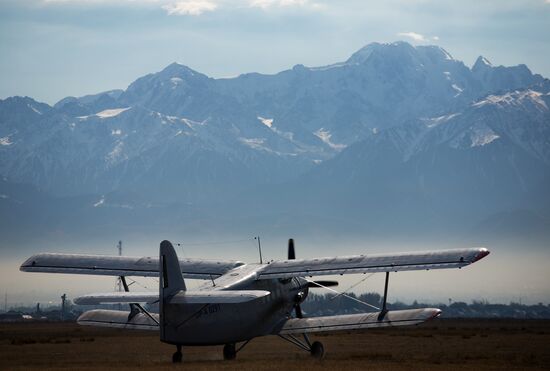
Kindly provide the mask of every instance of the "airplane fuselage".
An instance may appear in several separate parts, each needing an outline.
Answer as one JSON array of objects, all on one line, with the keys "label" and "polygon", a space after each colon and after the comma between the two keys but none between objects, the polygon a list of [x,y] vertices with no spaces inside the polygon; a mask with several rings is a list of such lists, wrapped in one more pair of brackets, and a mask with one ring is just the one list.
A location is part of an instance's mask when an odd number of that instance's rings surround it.
[{"label": "airplane fuselage", "polygon": [[308,293],[308,282],[302,278],[256,280],[254,267],[248,266],[247,269],[237,270],[233,274],[242,275],[242,279],[235,280],[235,275],[227,284],[221,279],[205,283],[200,289],[205,290],[267,290],[271,294],[253,301],[235,304],[217,304],[195,305],[169,304],[164,308],[165,324],[165,342],[184,345],[215,345],[240,342],[256,337],[277,333],[277,329],[282,326],[287,319],[291,317],[296,304],[304,300]]}]

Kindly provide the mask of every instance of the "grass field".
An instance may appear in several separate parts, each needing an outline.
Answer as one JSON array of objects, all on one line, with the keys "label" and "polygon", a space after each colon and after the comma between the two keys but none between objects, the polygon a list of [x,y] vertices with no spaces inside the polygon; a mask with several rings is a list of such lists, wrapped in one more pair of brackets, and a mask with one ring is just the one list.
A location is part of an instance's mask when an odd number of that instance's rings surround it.
[{"label": "grass field", "polygon": [[114,369],[119,370],[136,369],[145,370],[184,369],[193,370],[216,369],[242,370],[321,369],[371,370],[438,369],[525,369],[529,368],[550,369],[550,321],[526,320],[450,320],[438,319],[417,327],[385,329],[312,336],[311,338],[323,342],[327,356],[321,361],[314,360],[309,355],[275,336],[254,339],[237,356],[236,361],[223,361],[222,356],[222,347],[184,347],[184,360],[182,364],[175,365],[170,362],[175,347],[161,343],[156,332],[142,332],[83,327],[70,323],[21,323],[0,325],[0,369],[5,370],[49,369],[92,370]]}]

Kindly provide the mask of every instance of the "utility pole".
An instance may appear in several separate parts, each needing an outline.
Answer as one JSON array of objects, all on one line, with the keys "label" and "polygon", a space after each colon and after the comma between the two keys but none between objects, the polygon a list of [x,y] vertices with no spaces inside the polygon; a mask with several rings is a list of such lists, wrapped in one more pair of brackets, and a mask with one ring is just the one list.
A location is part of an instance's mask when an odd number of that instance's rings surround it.
[{"label": "utility pole", "polygon": [[66,298],[66,294],[64,293],[61,297],[62,301],[61,314],[61,321],[64,321],[65,317],[65,308]]},{"label": "utility pole", "polygon": [[[125,291],[124,290],[124,286],[122,281],[122,277],[117,277],[115,285],[115,290],[119,292]],[[120,239],[117,245],[118,252],[118,256],[122,256],[122,242]],[[118,310],[122,310],[122,306],[119,302],[118,306]]]},{"label": "utility pole", "polygon": [[[120,277],[119,276],[116,280],[115,285],[115,291],[122,292],[123,290],[123,286],[122,281]],[[118,256],[122,256],[122,242],[120,239],[117,245],[118,252]]]},{"label": "utility pole", "polygon": [[7,313],[7,292],[6,290],[5,295],[4,308],[4,312]]}]

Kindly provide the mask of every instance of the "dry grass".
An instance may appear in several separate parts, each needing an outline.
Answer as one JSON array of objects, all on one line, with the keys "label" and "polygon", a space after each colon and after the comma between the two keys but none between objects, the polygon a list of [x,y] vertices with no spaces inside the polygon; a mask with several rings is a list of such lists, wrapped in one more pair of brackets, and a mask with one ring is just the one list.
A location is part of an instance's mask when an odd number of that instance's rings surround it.
[{"label": "dry grass", "polygon": [[171,365],[171,356],[175,347],[160,343],[157,332],[138,332],[82,327],[72,324],[38,323],[6,324],[0,325],[0,370],[53,369],[87,370],[108,369],[124,370],[137,368],[145,370],[184,369],[193,370],[214,369],[241,370],[245,369],[260,370],[299,369],[307,370],[328,369],[344,369],[348,370],[365,369],[377,370],[434,369],[507,369],[550,368],[550,321],[484,320],[435,320],[422,326],[313,336],[324,343],[327,357],[322,361],[313,360],[304,352],[274,336],[255,339],[239,354],[236,361],[222,361],[221,347],[184,347],[184,364]]}]

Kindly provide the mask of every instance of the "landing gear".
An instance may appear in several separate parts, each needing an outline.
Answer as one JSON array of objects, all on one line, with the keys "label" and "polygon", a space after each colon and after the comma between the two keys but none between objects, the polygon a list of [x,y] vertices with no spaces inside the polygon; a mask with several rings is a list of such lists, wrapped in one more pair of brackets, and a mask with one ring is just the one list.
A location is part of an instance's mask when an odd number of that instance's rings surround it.
[{"label": "landing gear", "polygon": [[181,352],[182,347],[181,345],[177,345],[177,351],[173,354],[172,358],[172,362],[175,363],[181,363],[182,361],[182,350]]},{"label": "landing gear", "polygon": [[238,347],[237,348],[236,343],[231,343],[225,344],[224,348],[223,349],[223,354],[224,360],[234,360],[236,357],[237,353],[243,349],[249,342],[250,342],[251,338],[243,343]]},{"label": "landing gear", "polygon": [[315,341],[311,346],[310,353],[312,357],[318,359],[322,359],[324,356],[324,347],[322,343],[317,341]]},{"label": "landing gear", "polygon": [[322,343],[317,341],[311,343],[308,336],[304,332],[303,336],[303,340],[301,340],[297,337],[291,334],[283,335],[277,335],[281,338],[285,340],[303,350],[310,353],[313,358],[320,359],[324,358],[324,347]]},{"label": "landing gear", "polygon": [[237,352],[236,349],[235,344],[231,343],[227,344],[226,343],[223,349],[223,354],[224,360],[234,360],[236,357]]}]

